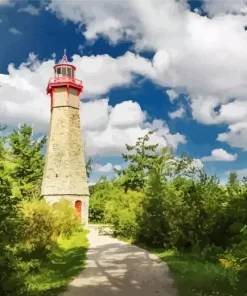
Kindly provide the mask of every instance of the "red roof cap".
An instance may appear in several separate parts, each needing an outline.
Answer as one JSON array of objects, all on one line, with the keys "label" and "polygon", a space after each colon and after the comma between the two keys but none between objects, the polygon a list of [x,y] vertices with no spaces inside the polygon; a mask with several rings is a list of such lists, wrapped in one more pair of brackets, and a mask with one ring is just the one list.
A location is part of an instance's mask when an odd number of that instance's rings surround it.
[{"label": "red roof cap", "polygon": [[68,64],[69,63],[66,55],[66,49],[64,49],[64,54],[60,63],[61,64]]}]

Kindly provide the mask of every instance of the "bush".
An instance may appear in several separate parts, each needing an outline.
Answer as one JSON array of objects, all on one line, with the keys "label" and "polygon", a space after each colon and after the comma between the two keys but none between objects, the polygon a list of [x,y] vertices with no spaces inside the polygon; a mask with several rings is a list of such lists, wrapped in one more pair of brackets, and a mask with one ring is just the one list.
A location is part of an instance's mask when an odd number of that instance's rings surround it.
[{"label": "bush", "polygon": [[114,226],[114,230],[115,234],[123,237],[130,238],[135,238],[138,232],[139,228],[137,221],[137,215],[141,209],[140,205],[145,195],[142,193],[133,191],[129,191],[126,195],[123,190],[119,190],[117,194],[110,200],[106,203],[105,210],[105,219]]},{"label": "bush", "polygon": [[6,174],[5,166],[0,162],[0,196],[1,200],[0,205],[0,274],[0,296],[11,295],[21,295],[25,289],[24,276],[24,270],[21,265],[20,259],[16,251],[16,247],[20,239],[23,232],[24,226],[24,220],[18,208],[19,200],[11,196],[11,183],[9,179]]},{"label": "bush", "polygon": [[41,259],[46,257],[56,243],[57,235],[57,230],[55,224],[55,217],[54,212],[51,206],[43,200],[38,200],[34,199],[30,201],[23,201],[21,204],[21,208],[25,218],[27,224],[21,245],[22,255],[24,256],[28,256],[29,259]]},{"label": "bush", "polygon": [[79,228],[81,228],[81,222],[79,218],[78,220],[78,214],[77,214],[75,209],[72,205],[70,201],[63,199],[57,203],[53,205],[53,210],[55,222],[55,228],[57,237],[58,236],[63,236],[67,237],[71,236],[73,232],[77,230]]},{"label": "bush", "polygon": [[93,191],[93,193],[90,198],[89,209],[89,218],[90,222],[99,223],[108,223],[107,219],[105,217],[105,207],[107,202],[113,198],[114,198],[114,196],[118,194],[118,188],[114,187],[110,182],[103,178],[94,186]]},{"label": "bush", "polygon": [[61,200],[52,206],[44,200],[34,199],[30,201],[24,201],[20,204],[27,223],[27,225],[21,245],[22,254],[31,259],[40,259],[45,258],[56,245],[59,236],[64,236],[69,237],[81,225],[75,210],[69,201],[65,200]]}]

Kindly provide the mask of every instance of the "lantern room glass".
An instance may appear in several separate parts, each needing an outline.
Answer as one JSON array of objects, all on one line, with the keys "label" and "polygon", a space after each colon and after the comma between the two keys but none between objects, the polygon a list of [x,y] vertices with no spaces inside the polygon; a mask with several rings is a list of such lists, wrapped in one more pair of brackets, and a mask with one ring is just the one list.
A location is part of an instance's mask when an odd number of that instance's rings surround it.
[{"label": "lantern room glass", "polygon": [[75,76],[74,69],[70,67],[59,67],[55,69],[55,78],[65,77],[69,77],[74,78]]}]

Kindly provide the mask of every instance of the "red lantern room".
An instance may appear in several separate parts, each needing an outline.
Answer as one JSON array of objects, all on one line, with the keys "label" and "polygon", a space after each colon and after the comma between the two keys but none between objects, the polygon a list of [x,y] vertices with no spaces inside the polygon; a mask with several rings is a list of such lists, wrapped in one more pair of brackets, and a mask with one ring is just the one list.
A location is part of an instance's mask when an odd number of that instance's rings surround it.
[{"label": "red lantern room", "polygon": [[66,54],[66,50],[64,50],[64,54],[60,63],[54,66],[54,73],[52,77],[50,79],[48,83],[47,90],[47,95],[48,93],[51,95],[51,99],[53,100],[53,96],[54,90],[58,88],[62,88],[66,87],[68,95],[69,93],[70,88],[72,88],[77,91],[78,97],[83,90],[83,85],[81,80],[75,78],[76,68],[75,66],[69,63]]}]

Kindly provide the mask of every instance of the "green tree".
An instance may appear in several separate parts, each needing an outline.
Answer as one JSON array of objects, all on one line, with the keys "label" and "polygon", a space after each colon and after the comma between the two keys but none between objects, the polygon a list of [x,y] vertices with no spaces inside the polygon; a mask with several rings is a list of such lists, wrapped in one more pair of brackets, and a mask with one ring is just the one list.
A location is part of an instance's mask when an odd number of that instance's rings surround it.
[{"label": "green tree", "polygon": [[102,176],[99,180],[97,184],[94,185],[92,194],[90,197],[89,214],[89,218],[90,222],[98,222],[102,223],[103,222],[108,222],[106,221],[105,220],[105,206],[107,201],[110,200],[113,194],[116,193],[116,189],[112,183],[107,180],[105,176]]},{"label": "green tree", "polygon": [[164,236],[168,234],[168,225],[167,221],[165,221],[163,213],[164,213],[164,209],[163,205],[165,194],[166,181],[164,177],[164,165],[162,157],[159,157],[156,161],[155,165],[149,171],[147,184],[145,190],[146,197],[141,204],[143,211],[139,212],[140,216],[137,217],[139,226],[139,233],[137,239],[149,245],[163,247],[164,240]]},{"label": "green tree", "polygon": [[26,125],[22,125],[18,131],[14,131],[10,134],[8,139],[8,143],[10,147],[10,159],[13,163],[13,169],[11,174],[19,191],[21,196],[27,199],[32,197],[33,193],[37,191],[41,186],[42,177],[43,173],[44,161],[44,156],[42,152],[43,147],[46,143],[46,136],[42,137],[43,138],[37,140],[33,140],[32,133],[32,128]]},{"label": "green tree", "polygon": [[120,170],[115,170],[119,177],[121,177],[121,183],[126,193],[128,190],[139,191],[143,191],[146,180],[147,172],[151,167],[153,162],[156,157],[155,151],[158,146],[157,144],[153,145],[148,144],[150,137],[154,132],[150,131],[143,137],[139,137],[135,145],[130,145],[126,144],[126,148],[128,153],[122,155],[123,159],[127,162],[128,166],[126,169]]},{"label": "green tree", "polygon": [[12,196],[12,187],[11,180],[8,175],[8,171],[6,169],[6,164],[4,156],[6,155],[6,151],[4,147],[5,141],[4,137],[0,137],[0,200],[1,198],[0,207],[0,255],[0,295],[21,295],[24,285],[23,270],[22,270],[19,258],[16,253],[16,247],[21,238],[24,228],[24,221],[18,207],[19,203],[19,199]]},{"label": "green tree", "polygon": [[227,185],[226,185],[229,196],[233,197],[231,198],[238,196],[240,194],[241,194],[243,188],[240,186],[240,182],[238,178],[238,176],[236,172],[232,171],[229,175]]}]

